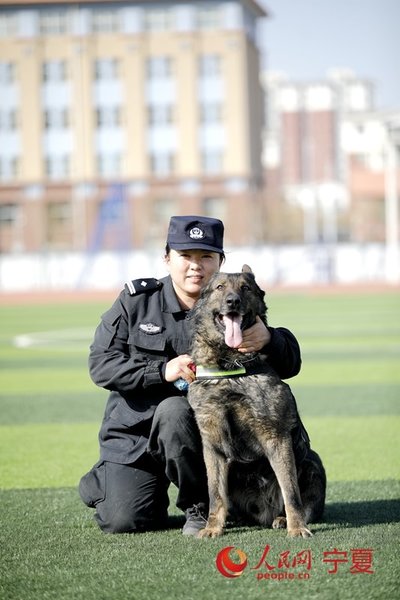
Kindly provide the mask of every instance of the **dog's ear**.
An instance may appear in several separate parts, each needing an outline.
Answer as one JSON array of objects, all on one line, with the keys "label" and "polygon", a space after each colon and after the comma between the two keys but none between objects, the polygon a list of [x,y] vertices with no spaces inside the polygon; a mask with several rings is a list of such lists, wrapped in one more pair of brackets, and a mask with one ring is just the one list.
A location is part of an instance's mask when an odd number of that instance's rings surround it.
[{"label": "dog's ear", "polygon": [[267,323],[266,317],[267,309],[267,308],[264,301],[265,294],[264,290],[262,290],[258,284],[257,284],[255,276],[249,265],[243,265],[242,269],[242,273],[248,273],[254,281],[256,288],[257,294],[261,301],[261,304],[262,308],[259,314],[259,315],[264,322],[266,325]]},{"label": "dog's ear", "polygon": [[252,280],[256,281],[255,280],[255,276],[250,266],[246,264],[243,264],[242,269],[242,273],[250,276]]},{"label": "dog's ear", "polygon": [[248,273],[253,274],[252,270],[250,266],[246,264],[245,263],[242,267],[242,273]]}]

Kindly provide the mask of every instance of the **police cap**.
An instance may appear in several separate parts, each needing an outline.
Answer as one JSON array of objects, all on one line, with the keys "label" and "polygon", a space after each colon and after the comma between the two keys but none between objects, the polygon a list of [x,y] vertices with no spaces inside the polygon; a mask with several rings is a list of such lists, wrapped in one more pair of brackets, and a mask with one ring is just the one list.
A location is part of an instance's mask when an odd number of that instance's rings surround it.
[{"label": "police cap", "polygon": [[224,226],[222,222],[218,219],[200,216],[172,216],[170,221],[167,239],[167,243],[170,248],[177,250],[203,249],[211,252],[223,253],[223,244]]}]

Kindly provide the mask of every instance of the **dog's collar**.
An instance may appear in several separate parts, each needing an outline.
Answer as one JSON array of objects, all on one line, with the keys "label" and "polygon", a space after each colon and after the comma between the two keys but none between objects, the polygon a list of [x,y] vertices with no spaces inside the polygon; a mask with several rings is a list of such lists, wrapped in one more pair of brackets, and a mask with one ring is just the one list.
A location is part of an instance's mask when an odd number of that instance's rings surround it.
[{"label": "dog's collar", "polygon": [[221,370],[218,366],[212,367],[204,367],[201,365],[197,365],[196,370],[196,379],[202,380],[205,379],[222,378],[226,378],[242,376],[247,374],[245,367],[238,367],[237,369],[227,370]]}]

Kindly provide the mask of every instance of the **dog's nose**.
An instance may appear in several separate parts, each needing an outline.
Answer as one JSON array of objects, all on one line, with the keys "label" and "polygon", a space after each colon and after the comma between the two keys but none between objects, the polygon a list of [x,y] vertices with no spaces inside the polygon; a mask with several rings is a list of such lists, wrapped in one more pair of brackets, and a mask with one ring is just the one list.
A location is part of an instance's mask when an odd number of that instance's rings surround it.
[{"label": "dog's nose", "polygon": [[231,310],[237,310],[240,306],[241,301],[239,295],[234,293],[231,293],[226,296],[225,300],[227,307]]}]

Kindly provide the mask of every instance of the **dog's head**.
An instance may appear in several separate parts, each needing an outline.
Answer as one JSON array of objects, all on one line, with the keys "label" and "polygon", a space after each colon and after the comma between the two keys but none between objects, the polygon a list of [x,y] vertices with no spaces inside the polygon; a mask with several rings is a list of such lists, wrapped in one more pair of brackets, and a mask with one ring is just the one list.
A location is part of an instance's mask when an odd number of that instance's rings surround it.
[{"label": "dog's head", "polygon": [[195,308],[195,321],[206,319],[212,317],[214,326],[213,339],[216,335],[231,348],[238,348],[242,342],[242,331],[255,324],[257,315],[266,323],[266,307],[264,301],[264,291],[259,288],[250,267],[244,265],[241,273],[216,273],[202,291],[201,296]]}]

